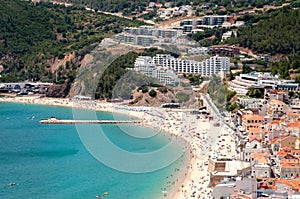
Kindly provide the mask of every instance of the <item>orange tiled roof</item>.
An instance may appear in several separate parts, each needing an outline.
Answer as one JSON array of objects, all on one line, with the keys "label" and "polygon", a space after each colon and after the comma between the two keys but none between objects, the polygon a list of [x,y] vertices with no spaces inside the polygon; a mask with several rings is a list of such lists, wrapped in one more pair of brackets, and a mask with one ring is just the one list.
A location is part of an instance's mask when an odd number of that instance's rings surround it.
[{"label": "orange tiled roof", "polygon": [[279,120],[274,120],[270,123],[273,124],[279,124]]},{"label": "orange tiled roof", "polygon": [[289,116],[295,116],[299,117],[299,114],[298,114],[294,112],[288,111],[286,115]]},{"label": "orange tiled roof", "polygon": [[279,156],[286,156],[287,154],[287,152],[283,150],[280,150],[279,153],[278,151],[276,155]]},{"label": "orange tiled roof", "polygon": [[260,127],[259,128],[255,128],[251,127],[252,128],[249,128],[248,132],[251,133],[258,133],[266,131],[264,130]]},{"label": "orange tiled roof", "polygon": [[290,183],[293,189],[298,191],[299,189],[300,191],[300,182],[297,180],[292,180]]},{"label": "orange tiled roof", "polygon": [[277,182],[274,183],[278,184],[276,183],[281,184],[283,184],[287,186],[290,186],[290,183],[288,182],[289,181],[283,178],[281,178],[275,181]]},{"label": "orange tiled roof", "polygon": [[259,142],[260,142],[260,135],[258,134],[254,135],[251,135],[249,139],[249,141],[250,143],[255,140]]},{"label": "orange tiled roof", "polygon": [[245,114],[247,115],[243,115],[243,117],[247,120],[264,120],[264,117],[259,115]]},{"label": "orange tiled roof", "polygon": [[283,184],[289,187],[293,187],[291,188],[296,191],[300,191],[300,179],[298,179],[299,177],[297,179],[291,180],[292,181],[282,178],[281,178],[275,181],[275,183],[282,184]]},{"label": "orange tiled roof", "polygon": [[267,152],[262,153],[254,152],[255,153],[251,153],[250,156],[252,158],[253,158],[259,162],[262,163],[266,164],[270,162],[269,161],[268,156],[271,155]]},{"label": "orange tiled roof", "polygon": [[300,121],[296,122],[292,122],[287,124],[288,127],[291,127],[296,128],[294,127],[299,128],[300,126]]},{"label": "orange tiled roof", "polygon": [[271,143],[272,141],[272,145],[273,144],[277,143],[279,140],[279,138],[275,138],[273,139],[272,139]]},{"label": "orange tiled roof", "polygon": [[285,103],[277,99],[271,99],[269,102],[269,104],[280,105],[287,105]]},{"label": "orange tiled roof", "polygon": [[300,149],[292,149],[291,152],[292,154],[299,153],[300,155]]}]

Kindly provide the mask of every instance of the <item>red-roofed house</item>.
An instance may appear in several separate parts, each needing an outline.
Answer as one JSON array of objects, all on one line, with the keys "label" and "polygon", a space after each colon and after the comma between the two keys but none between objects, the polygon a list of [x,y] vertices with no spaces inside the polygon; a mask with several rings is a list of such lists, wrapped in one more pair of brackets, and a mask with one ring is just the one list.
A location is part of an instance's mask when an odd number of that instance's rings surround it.
[{"label": "red-roofed house", "polygon": [[247,130],[246,131],[250,129],[251,128],[262,128],[263,123],[264,121],[264,117],[259,115],[246,114],[248,115],[243,115],[242,118],[242,123],[243,127]]}]

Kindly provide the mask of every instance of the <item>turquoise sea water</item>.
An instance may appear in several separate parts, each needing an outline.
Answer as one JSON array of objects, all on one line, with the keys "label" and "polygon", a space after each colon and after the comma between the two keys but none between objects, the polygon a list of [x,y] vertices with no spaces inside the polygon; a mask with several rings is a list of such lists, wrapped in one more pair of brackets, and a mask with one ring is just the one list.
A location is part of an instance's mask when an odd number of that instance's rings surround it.
[{"label": "turquoise sea water", "polygon": [[[104,192],[110,192],[105,198],[122,199],[127,198],[138,199],[142,198],[149,199],[156,198],[154,199],[164,198],[162,191],[163,188],[169,189],[171,182],[175,181],[176,184],[180,184],[180,180],[176,181],[178,174],[184,170],[182,169],[178,172],[175,168],[183,168],[184,164],[187,160],[187,154],[168,167],[153,172],[138,174],[121,172],[110,168],[95,159],[86,149],[78,136],[75,125],[43,125],[38,123],[39,119],[47,118],[51,116],[55,116],[64,119],[72,119],[72,109],[60,107],[56,107],[33,105],[27,105],[11,103],[0,103],[0,199],[19,198],[94,198],[97,195],[103,195]],[[162,134],[157,135],[147,139],[136,139],[123,132],[117,125],[103,125],[104,132],[111,141],[117,145],[129,151],[138,152],[147,152],[161,148],[168,142],[168,137]],[[133,132],[154,133],[151,129],[132,125],[125,128]],[[97,113],[97,117],[103,119],[113,119],[112,114],[106,113]],[[11,182],[17,183],[17,186],[7,186]],[[105,153],[110,153],[110,151],[102,151]],[[34,119],[30,118],[35,115]]]}]

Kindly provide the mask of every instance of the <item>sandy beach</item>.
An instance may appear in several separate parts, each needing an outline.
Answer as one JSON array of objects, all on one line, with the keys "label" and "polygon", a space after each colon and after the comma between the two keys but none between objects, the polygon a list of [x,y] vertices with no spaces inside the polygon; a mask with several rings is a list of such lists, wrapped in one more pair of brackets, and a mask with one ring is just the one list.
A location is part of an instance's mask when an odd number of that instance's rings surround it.
[{"label": "sandy beach", "polygon": [[208,187],[209,183],[208,160],[210,158],[216,158],[223,155],[227,157],[230,156],[235,158],[234,138],[233,140],[231,129],[222,126],[218,127],[215,127],[211,124],[218,122],[202,118],[197,118],[197,115],[192,114],[189,112],[183,112],[168,110],[160,108],[140,107],[134,107],[94,100],[90,101],[73,101],[70,99],[64,98],[64,99],[40,97],[41,96],[26,96],[22,97],[0,97],[0,102],[13,102],[29,104],[34,104],[80,108],[98,111],[109,112],[120,114],[124,114],[141,119],[143,125],[151,127],[157,130],[169,133],[173,139],[177,139],[181,142],[183,149],[189,150],[190,161],[181,176],[175,182],[168,182],[173,186],[170,192],[165,194],[165,198],[175,198],[179,199],[198,198],[204,199],[211,198],[212,189]]}]

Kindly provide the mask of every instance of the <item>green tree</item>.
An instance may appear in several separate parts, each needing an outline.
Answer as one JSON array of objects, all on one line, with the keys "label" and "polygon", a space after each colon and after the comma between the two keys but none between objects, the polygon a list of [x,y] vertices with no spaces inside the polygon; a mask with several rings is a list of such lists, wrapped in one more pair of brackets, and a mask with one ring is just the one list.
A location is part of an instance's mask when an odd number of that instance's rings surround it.
[{"label": "green tree", "polygon": [[247,96],[254,98],[259,98],[263,99],[264,97],[264,89],[258,88],[250,88],[247,93]]},{"label": "green tree", "polygon": [[150,89],[149,94],[151,97],[156,97],[157,93],[155,90],[151,90]]}]

